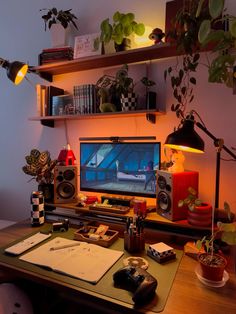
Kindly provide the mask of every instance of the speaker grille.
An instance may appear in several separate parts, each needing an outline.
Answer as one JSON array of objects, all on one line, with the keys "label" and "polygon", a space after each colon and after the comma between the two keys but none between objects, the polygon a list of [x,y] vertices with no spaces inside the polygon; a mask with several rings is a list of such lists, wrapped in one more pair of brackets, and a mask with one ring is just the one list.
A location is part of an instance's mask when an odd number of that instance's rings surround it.
[{"label": "speaker grille", "polygon": [[56,166],[55,168],[54,175],[55,179],[54,180],[54,202],[57,203],[65,203],[76,202],[77,200],[77,167],[75,166]]}]

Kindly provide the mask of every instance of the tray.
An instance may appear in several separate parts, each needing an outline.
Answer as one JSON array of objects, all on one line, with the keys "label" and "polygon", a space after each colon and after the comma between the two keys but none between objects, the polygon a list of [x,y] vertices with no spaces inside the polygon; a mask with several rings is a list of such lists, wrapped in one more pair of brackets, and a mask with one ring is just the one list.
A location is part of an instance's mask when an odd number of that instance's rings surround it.
[{"label": "tray", "polygon": [[87,227],[83,227],[75,231],[74,235],[74,239],[85,242],[96,244],[105,247],[109,247],[112,243],[116,242],[115,241],[118,237],[118,232],[114,230],[108,229],[105,234],[105,235],[109,237],[108,239],[97,239],[99,240],[89,238],[89,233],[90,229],[94,229],[94,232],[96,232],[97,227],[93,226],[85,226]]},{"label": "tray", "polygon": [[97,204],[95,205],[90,205],[89,208],[91,210],[105,212],[115,213],[120,214],[125,214],[129,212],[130,211],[130,207],[118,205],[112,205],[106,206]]}]

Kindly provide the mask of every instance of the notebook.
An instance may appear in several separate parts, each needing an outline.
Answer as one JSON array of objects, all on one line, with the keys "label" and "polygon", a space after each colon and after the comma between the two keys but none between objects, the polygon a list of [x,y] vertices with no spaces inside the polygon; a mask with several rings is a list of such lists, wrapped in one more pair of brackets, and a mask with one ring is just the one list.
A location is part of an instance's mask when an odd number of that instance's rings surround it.
[{"label": "notebook", "polygon": [[123,252],[102,247],[94,244],[72,240],[66,239],[61,237],[57,237],[51,240],[37,248],[19,257],[18,259],[41,266],[49,267],[54,271],[96,284],[102,277],[115,263],[124,253]]}]

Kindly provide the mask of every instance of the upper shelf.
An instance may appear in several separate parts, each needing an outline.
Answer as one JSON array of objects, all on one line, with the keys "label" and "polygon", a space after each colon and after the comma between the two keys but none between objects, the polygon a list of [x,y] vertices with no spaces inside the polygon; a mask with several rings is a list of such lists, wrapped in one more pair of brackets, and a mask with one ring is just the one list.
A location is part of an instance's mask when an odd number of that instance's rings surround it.
[{"label": "upper shelf", "polygon": [[45,65],[34,67],[33,69],[43,76],[47,75],[52,78],[52,76],[62,74],[93,69],[114,66],[124,64],[128,64],[151,60],[172,57],[176,55],[176,47],[168,44],[164,44],[162,45],[155,45],[143,48],[133,49],[126,51],[118,52],[109,54],[93,56],[89,57],[81,58],[73,60],[53,63]]}]

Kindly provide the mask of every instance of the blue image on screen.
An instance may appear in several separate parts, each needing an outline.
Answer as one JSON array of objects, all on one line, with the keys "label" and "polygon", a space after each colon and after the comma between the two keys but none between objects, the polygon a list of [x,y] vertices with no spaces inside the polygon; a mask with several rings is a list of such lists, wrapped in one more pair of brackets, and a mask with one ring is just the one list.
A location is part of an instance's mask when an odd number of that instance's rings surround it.
[{"label": "blue image on screen", "polygon": [[133,195],[151,197],[156,197],[156,170],[159,169],[160,163],[160,142],[110,143],[95,143],[89,142],[87,143],[80,143],[80,190],[85,191],[104,192],[114,194]]}]

